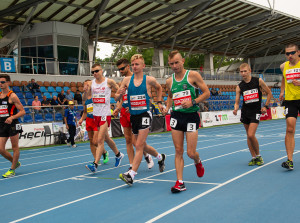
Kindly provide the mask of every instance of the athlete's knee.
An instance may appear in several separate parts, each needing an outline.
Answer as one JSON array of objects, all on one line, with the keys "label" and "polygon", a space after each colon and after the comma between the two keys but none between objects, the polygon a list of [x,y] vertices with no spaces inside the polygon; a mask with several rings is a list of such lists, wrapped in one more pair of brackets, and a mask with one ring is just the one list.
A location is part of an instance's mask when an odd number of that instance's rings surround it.
[{"label": "athlete's knee", "polygon": [[184,151],[182,147],[175,147],[175,154],[181,156],[183,156],[183,153]]},{"label": "athlete's knee", "polygon": [[290,126],[286,128],[286,133],[289,134],[295,134],[295,128],[291,126]]},{"label": "athlete's knee", "polygon": [[187,154],[189,158],[194,159],[196,155],[196,151],[189,151],[191,150],[187,151]]},{"label": "athlete's knee", "polygon": [[250,133],[248,132],[247,136],[249,140],[255,140],[256,138],[255,133]]}]

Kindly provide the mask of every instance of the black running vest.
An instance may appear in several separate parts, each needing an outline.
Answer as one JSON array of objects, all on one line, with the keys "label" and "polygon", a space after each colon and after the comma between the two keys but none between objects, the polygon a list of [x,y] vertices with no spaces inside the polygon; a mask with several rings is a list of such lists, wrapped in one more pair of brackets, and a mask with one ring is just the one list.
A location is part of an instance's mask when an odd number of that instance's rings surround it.
[{"label": "black running vest", "polygon": [[[9,91],[5,98],[1,99],[0,100],[0,123],[4,123],[7,118],[16,114],[17,114],[17,109],[14,104],[10,104],[9,102],[9,98],[13,91]],[[13,122],[15,123],[19,120],[14,119]],[[1,92],[0,92],[1,95],[3,93]]]},{"label": "black running vest", "polygon": [[249,83],[246,83],[244,80],[239,83],[239,87],[241,91],[241,95],[243,96],[243,102],[242,111],[250,111],[248,110],[255,111],[260,111],[261,109],[262,93],[260,89],[259,82],[259,78],[255,77],[251,77],[251,79]]}]

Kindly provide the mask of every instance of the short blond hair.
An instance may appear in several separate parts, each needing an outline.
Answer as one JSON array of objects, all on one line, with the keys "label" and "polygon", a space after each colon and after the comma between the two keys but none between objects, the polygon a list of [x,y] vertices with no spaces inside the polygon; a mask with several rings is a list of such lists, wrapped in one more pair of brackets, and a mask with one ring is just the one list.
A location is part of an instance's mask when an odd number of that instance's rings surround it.
[{"label": "short blond hair", "polygon": [[182,57],[180,52],[178,50],[174,50],[170,52],[168,56],[169,59],[171,59],[176,55],[178,54]]},{"label": "short blond hair", "polygon": [[251,68],[249,64],[247,63],[242,63],[240,66],[240,71],[242,67],[243,68],[246,68],[250,70],[251,70]]},{"label": "short blond hair", "polygon": [[131,58],[131,62],[137,59],[141,59],[145,65],[145,62],[142,54],[134,54]]}]

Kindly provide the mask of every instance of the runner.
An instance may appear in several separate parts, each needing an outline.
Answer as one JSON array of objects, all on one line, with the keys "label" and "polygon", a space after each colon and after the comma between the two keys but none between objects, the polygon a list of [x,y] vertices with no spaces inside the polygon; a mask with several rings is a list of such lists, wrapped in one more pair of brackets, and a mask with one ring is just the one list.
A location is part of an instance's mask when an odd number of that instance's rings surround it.
[{"label": "runner", "polygon": [[[163,111],[164,116],[172,105],[172,110],[170,123],[173,141],[175,148],[175,164],[177,179],[175,186],[171,187],[171,192],[175,193],[187,190],[186,189],[183,179],[183,175],[184,161],[183,157],[184,147],[184,135],[186,136],[187,148],[187,155],[194,161],[198,177],[202,177],[204,174],[204,168],[201,162],[201,160],[197,151],[198,131],[200,122],[200,118],[198,113],[199,109],[199,103],[204,101],[210,96],[210,92],[203,80],[201,76],[198,72],[184,69],[184,63],[185,61],[179,51],[175,50],[170,53],[168,58],[168,62],[171,68],[175,73],[165,82],[168,89],[167,107]],[[198,96],[198,89],[199,89],[204,93]]]},{"label": "runner", "polygon": [[286,129],[285,144],[287,155],[287,161],[282,163],[282,167],[286,168],[289,170],[293,170],[294,166],[293,165],[293,156],[295,145],[295,132],[298,113],[300,112],[300,67],[300,53],[298,45],[294,44],[290,44],[285,47],[285,54],[288,61],[280,65],[280,67],[283,73],[283,76],[281,84],[281,90],[279,98],[282,102],[285,98]]},{"label": "runner", "polygon": [[[246,63],[240,64],[240,74],[243,80],[239,84],[236,88],[236,97],[233,114],[236,115],[239,108],[240,98],[241,94],[243,97],[243,103],[241,111],[241,121],[244,125],[247,135],[247,142],[252,158],[248,164],[250,166],[258,165],[259,166],[264,164],[263,159],[260,154],[258,141],[255,135],[260,119],[261,113],[266,113],[269,105],[272,94],[269,88],[261,78],[251,77],[251,67]],[[267,94],[267,99],[265,105],[261,109],[262,96],[261,87]]]},{"label": "runner", "polygon": [[[127,97],[127,89],[121,100],[117,103],[117,107],[114,111],[112,115],[117,116],[120,111],[120,122],[123,128],[126,142],[127,153],[130,165],[130,170],[132,167],[132,165],[134,157],[134,152],[133,145],[135,145],[135,138],[132,132],[131,124],[130,122],[130,118],[129,107]],[[129,62],[127,59],[119,59],[116,64],[122,76],[127,77],[131,77],[133,73],[132,73],[130,69]],[[144,151],[143,154],[148,167],[150,169],[154,166],[154,162],[153,161],[152,156]],[[145,146],[150,147],[152,148],[149,149],[154,149],[154,148],[148,145]]]},{"label": "runner", "polygon": [[[151,86],[157,90],[157,98],[161,100],[162,96],[162,90],[161,86],[154,77],[147,76],[142,72],[145,67],[144,57],[140,54],[134,54],[131,59],[131,63],[134,74],[130,77],[125,77],[121,84],[120,90],[115,97],[117,102],[125,93],[128,88],[127,97],[129,103],[130,119],[133,134],[135,135],[136,143],[135,145],[136,149],[136,153],[134,157],[132,165],[132,169],[125,173],[119,175],[120,178],[126,183],[131,186],[138,169],[141,162],[144,150],[148,153],[154,156],[158,159],[159,168],[160,172],[163,172],[165,168],[165,161],[166,157],[165,154],[160,154],[154,149],[146,146],[146,141],[149,131],[152,119],[151,112],[150,113],[149,103],[151,95]],[[162,110],[161,101],[158,101],[159,105]]]},{"label": "runner", "polygon": [[114,80],[110,79],[104,77],[102,68],[100,64],[94,64],[91,71],[95,78],[89,85],[93,103],[93,115],[95,123],[99,131],[95,135],[97,142],[96,155],[95,160],[93,163],[86,165],[87,169],[94,173],[97,171],[98,164],[100,160],[100,158],[104,152],[104,143],[105,137],[109,146],[114,152],[116,155],[116,167],[120,165],[124,155],[123,153],[119,152],[114,142],[108,135],[108,128],[111,122],[110,101],[112,87],[117,91],[119,87]]},{"label": "runner", "polygon": [[[20,155],[19,146],[19,135],[22,131],[22,127],[19,123],[18,118],[25,115],[25,111],[17,95],[12,91],[11,92],[9,88],[11,81],[10,76],[6,74],[0,74],[0,86],[1,90],[0,95],[0,151],[1,155],[12,163],[11,168],[1,177],[6,178],[15,176],[15,170],[21,166],[21,164],[18,160]],[[10,138],[12,146],[13,156],[5,149],[6,141]]]}]

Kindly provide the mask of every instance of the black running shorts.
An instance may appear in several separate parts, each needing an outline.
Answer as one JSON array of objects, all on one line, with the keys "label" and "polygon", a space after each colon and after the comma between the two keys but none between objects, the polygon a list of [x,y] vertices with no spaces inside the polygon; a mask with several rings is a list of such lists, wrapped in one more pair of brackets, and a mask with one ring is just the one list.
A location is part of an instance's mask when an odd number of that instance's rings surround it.
[{"label": "black running shorts", "polygon": [[130,115],[130,120],[132,128],[132,130],[133,134],[137,135],[139,131],[145,129],[150,128],[152,120],[152,115],[150,111],[137,115]]},{"label": "black running shorts", "polygon": [[245,112],[242,111],[241,114],[241,116],[240,120],[243,124],[258,123],[259,123],[261,114],[261,111]]},{"label": "black running shorts", "polygon": [[179,112],[173,111],[171,114],[170,123],[170,127],[175,130],[186,132],[194,132],[198,130],[200,123],[200,118],[198,112],[188,113]]},{"label": "black running shorts", "polygon": [[15,136],[15,135],[23,132],[22,129],[21,124],[17,123],[8,124],[4,123],[0,123],[0,137],[8,137]]},{"label": "black running shorts", "polygon": [[289,101],[285,101],[285,110],[286,118],[291,117],[295,117],[297,120],[298,112],[300,112],[300,100],[291,100]]}]

